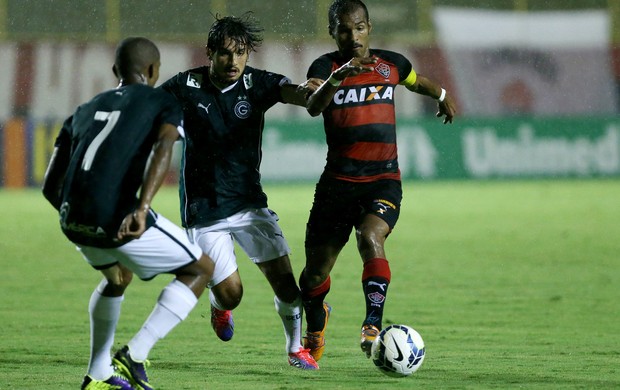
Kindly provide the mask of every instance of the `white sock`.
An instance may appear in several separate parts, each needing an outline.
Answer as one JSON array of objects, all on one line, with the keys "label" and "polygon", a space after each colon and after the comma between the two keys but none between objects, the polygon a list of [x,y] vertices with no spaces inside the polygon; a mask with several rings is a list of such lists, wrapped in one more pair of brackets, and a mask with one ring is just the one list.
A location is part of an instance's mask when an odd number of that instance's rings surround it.
[{"label": "white sock", "polygon": [[282,302],[276,295],[274,298],[275,307],[282,320],[284,330],[286,339],[286,349],[288,353],[293,353],[298,352],[301,347],[302,349],[301,342],[302,318],[302,308],[301,297],[297,297],[295,301],[291,303]]},{"label": "white sock", "polygon": [[163,289],[152,312],[140,330],[132,339],[128,344],[131,357],[136,361],[140,362],[146,360],[150,351],[157,342],[168,334],[172,329],[186,318],[198,302],[198,300],[190,288],[181,282],[175,279]]},{"label": "white sock", "polygon": [[117,297],[107,297],[100,294],[107,283],[104,279],[92,293],[89,304],[90,328],[90,358],[87,372],[93,379],[100,380],[105,380],[113,374],[113,370],[111,356],[111,349],[113,345],[115,332],[120,315],[123,296]]}]

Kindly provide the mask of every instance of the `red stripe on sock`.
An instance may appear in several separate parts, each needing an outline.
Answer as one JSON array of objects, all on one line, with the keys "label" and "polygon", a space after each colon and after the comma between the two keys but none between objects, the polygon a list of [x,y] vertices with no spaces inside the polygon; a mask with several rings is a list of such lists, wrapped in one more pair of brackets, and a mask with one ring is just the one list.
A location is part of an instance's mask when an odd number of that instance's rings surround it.
[{"label": "red stripe on sock", "polygon": [[389,266],[389,262],[385,259],[381,258],[374,258],[365,262],[362,277],[362,281],[366,280],[371,277],[381,277],[387,280],[388,284],[391,279],[391,271]]},{"label": "red stripe on sock", "polygon": [[331,284],[331,279],[329,275],[326,280],[323,283],[307,292],[309,298],[313,298],[326,292],[329,291]]}]

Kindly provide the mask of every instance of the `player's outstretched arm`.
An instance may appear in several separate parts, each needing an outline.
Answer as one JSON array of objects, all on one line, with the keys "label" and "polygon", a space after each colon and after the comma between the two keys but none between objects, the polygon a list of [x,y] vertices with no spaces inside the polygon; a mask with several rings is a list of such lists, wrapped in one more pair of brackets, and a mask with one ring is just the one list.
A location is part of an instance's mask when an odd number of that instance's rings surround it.
[{"label": "player's outstretched arm", "polygon": [[375,69],[372,65],[376,63],[377,59],[373,57],[365,57],[363,58],[354,58],[332,72],[329,78],[313,93],[309,97],[306,107],[311,116],[317,116],[325,110],[331,101],[339,86],[346,77],[373,71]]},{"label": "player's outstretched arm", "polygon": [[413,92],[432,97],[438,101],[438,111],[436,115],[438,117],[444,116],[443,124],[452,123],[454,115],[456,114],[456,107],[451,95],[437,83],[425,77],[418,74],[416,81],[413,85],[406,87]]},{"label": "player's outstretched arm", "polygon": [[163,124],[160,128],[159,137],[153,148],[153,153],[146,168],[145,178],[141,187],[139,199],[139,204],[135,211],[127,215],[121,224],[117,236],[119,240],[130,238],[138,238],[144,233],[146,224],[146,218],[154,197],[161,186],[167,174],[172,156],[174,144],[179,137],[179,133],[176,127],[171,124]]},{"label": "player's outstretched arm", "polygon": [[281,96],[284,103],[292,104],[304,107],[306,107],[307,101],[307,97],[317,89],[321,86],[322,80],[316,79],[310,79],[299,85],[291,84],[286,84],[281,87]]}]

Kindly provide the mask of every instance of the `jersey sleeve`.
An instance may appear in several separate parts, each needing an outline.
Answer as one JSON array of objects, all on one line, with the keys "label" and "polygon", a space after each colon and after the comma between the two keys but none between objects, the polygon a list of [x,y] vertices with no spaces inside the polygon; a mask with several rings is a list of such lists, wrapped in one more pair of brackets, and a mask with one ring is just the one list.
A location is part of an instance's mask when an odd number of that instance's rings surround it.
[{"label": "jersey sleeve", "polygon": [[331,74],[332,70],[332,62],[327,55],[323,55],[315,60],[313,62],[310,66],[307,73],[307,78],[318,78],[323,80],[327,80]]},{"label": "jersey sleeve", "polygon": [[55,147],[61,148],[70,147],[71,144],[73,115],[64,121],[63,125],[55,141]]},{"label": "jersey sleeve", "polygon": [[243,81],[247,89],[250,90],[254,88],[257,94],[258,101],[262,107],[266,110],[279,102],[282,102],[281,87],[286,84],[288,84],[292,81],[287,77],[280,74],[254,69],[254,70],[243,75]]},{"label": "jersey sleeve", "polygon": [[410,86],[416,83],[417,78],[417,74],[414,69],[410,61],[404,56],[398,53],[390,51],[384,50],[376,50],[377,54],[383,58],[391,62],[397,68],[399,76],[399,85]]},{"label": "jersey sleeve", "polygon": [[416,83],[417,78],[417,74],[413,68],[412,64],[407,58],[402,55],[394,53],[396,54],[394,63],[398,69],[400,80],[399,84],[407,87],[412,85]]},{"label": "jersey sleeve", "polygon": [[163,100],[161,113],[160,114],[160,123],[163,124],[165,123],[170,124],[176,127],[181,137],[185,137],[183,126],[183,113],[182,108],[179,102],[169,95],[162,92],[162,100]]}]

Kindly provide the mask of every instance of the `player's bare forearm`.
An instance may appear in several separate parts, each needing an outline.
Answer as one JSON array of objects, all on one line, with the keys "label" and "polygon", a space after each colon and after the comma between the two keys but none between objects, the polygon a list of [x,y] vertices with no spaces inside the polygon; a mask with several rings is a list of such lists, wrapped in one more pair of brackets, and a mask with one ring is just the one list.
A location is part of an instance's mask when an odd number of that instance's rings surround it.
[{"label": "player's bare forearm", "polygon": [[310,115],[314,117],[322,113],[325,108],[327,108],[338,87],[333,85],[328,82],[323,82],[321,86],[308,97],[306,108]]},{"label": "player's bare forearm", "polygon": [[159,138],[153,149],[153,154],[146,169],[145,178],[140,193],[138,209],[148,210],[155,195],[161,186],[168,172],[174,145],[179,136],[176,127],[170,124],[164,124],[161,129]]},{"label": "player's bare forearm", "polygon": [[441,85],[423,76],[418,75],[415,84],[407,87],[410,91],[431,97],[437,100],[438,104],[438,110],[436,114],[437,117],[444,117],[443,124],[452,123],[454,117],[456,113],[456,108],[451,94],[441,87]]},{"label": "player's bare forearm", "polygon": [[437,83],[423,76],[418,74],[415,84],[411,86],[407,87],[410,91],[437,99],[441,96],[441,91],[442,87]]},{"label": "player's bare forearm", "polygon": [[118,240],[125,240],[135,238],[139,238],[144,232],[146,228],[146,219],[152,203],[153,198],[161,186],[165,178],[169,168],[172,154],[173,146],[179,135],[176,127],[170,124],[164,124],[160,129],[159,138],[153,148],[153,153],[146,168],[145,178],[141,187],[139,199],[139,204],[136,209],[125,217],[120,226],[117,235]]},{"label": "player's bare forearm", "polygon": [[298,106],[305,107],[307,102],[307,97],[308,93],[312,92],[309,85],[305,83],[299,85],[291,84],[286,84],[281,87],[281,95],[283,103],[293,104]]},{"label": "player's bare forearm", "polygon": [[365,57],[361,58],[354,58],[349,61],[332,72],[328,80],[324,81],[320,87],[308,98],[308,103],[306,107],[311,116],[316,116],[325,110],[330,103],[340,84],[343,80],[349,76],[354,76],[363,73],[370,72],[374,70],[373,64],[377,61],[375,57]]}]

